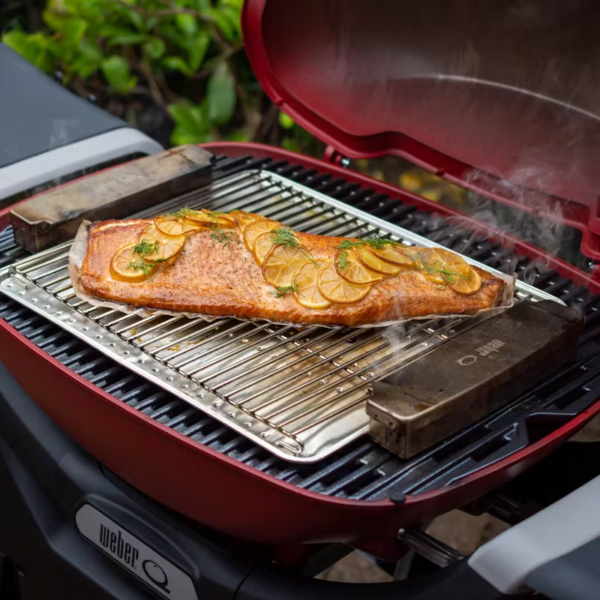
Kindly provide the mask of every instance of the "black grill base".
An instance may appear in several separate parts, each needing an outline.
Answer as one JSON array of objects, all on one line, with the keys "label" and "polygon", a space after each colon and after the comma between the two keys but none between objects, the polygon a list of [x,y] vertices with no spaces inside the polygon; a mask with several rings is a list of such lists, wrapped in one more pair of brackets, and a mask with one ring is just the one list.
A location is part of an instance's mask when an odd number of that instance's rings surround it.
[{"label": "black grill base", "polygon": [[[532,390],[483,422],[469,428],[429,451],[409,460],[400,460],[365,437],[315,465],[293,465],[275,457],[260,447],[122,367],[62,330],[14,302],[0,296],[0,317],[50,355],[83,377],[127,404],[193,440],[275,477],[308,490],[337,497],[367,500],[388,498],[401,503],[407,494],[416,494],[449,485],[455,480],[511,454],[556,429],[594,403],[600,396],[600,324],[598,317],[600,298],[552,271],[536,272],[534,285],[561,298],[566,304],[586,315],[586,329],[581,341],[576,362],[550,381]],[[529,260],[484,239],[479,239],[436,215],[419,211],[416,207],[326,174],[284,162],[263,159],[219,157],[216,177],[224,177],[245,169],[268,169],[422,235],[499,270],[516,264],[518,276],[531,278],[534,267]],[[11,231],[5,231],[0,237],[0,265],[9,264],[24,254],[13,246]]]}]

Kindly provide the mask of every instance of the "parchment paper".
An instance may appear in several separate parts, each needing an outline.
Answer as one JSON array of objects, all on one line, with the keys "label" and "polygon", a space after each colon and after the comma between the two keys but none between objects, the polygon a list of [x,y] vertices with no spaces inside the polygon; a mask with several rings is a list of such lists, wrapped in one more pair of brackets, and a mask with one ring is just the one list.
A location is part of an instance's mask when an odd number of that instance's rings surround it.
[{"label": "parchment paper", "polygon": [[[149,309],[132,306],[91,296],[85,291],[81,283],[80,270],[87,251],[90,221],[83,221],[72,244],[69,255],[69,273],[76,295],[93,306],[108,308],[145,317],[152,315],[185,316],[191,319],[200,317],[209,321],[232,318],[242,321],[253,322],[269,322],[275,324],[292,325],[299,328],[307,326],[301,324],[282,321],[272,321],[268,319],[251,319],[241,318],[229,315],[222,317],[189,312]],[[494,311],[499,311],[511,307],[514,303],[514,291],[516,279],[516,275],[509,275],[492,273],[497,277],[503,280],[505,284],[502,297],[496,306],[468,314],[434,314],[423,316],[407,318],[352,327],[356,329],[364,329],[376,327],[387,327],[401,324],[413,320],[424,320],[444,318],[473,317]],[[340,329],[346,326],[340,326],[322,325],[322,327],[333,329]]]}]

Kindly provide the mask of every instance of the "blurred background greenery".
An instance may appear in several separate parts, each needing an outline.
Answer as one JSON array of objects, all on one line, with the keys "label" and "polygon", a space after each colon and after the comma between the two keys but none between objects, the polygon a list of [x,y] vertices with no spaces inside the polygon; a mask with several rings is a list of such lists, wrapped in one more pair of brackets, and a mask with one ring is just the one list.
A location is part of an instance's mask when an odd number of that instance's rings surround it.
[{"label": "blurred background greenery", "polygon": [[[0,7],[0,32],[2,41],[46,73],[61,80],[63,84],[82,97],[93,99],[99,106],[139,128],[164,146],[224,140],[266,143],[313,156],[323,156],[324,145],[277,108],[262,90],[251,69],[244,51],[240,21],[243,0],[5,0]],[[352,166],[377,178],[419,193],[432,200],[461,204],[464,192],[398,159],[358,161]]]}]

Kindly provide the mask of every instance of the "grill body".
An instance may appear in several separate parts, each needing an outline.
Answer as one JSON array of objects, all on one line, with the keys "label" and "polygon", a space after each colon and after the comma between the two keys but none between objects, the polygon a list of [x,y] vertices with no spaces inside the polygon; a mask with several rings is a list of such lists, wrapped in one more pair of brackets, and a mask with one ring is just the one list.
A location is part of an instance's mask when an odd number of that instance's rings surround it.
[{"label": "grill body", "polygon": [[[433,453],[422,459],[429,465],[401,464],[369,442],[355,444],[317,469],[302,472],[302,467],[274,470],[273,459],[250,448],[245,452],[256,455],[253,460],[212,447],[210,438],[201,443],[181,433],[174,424],[146,414],[103,389],[97,377],[96,384],[52,356],[49,344],[35,345],[35,331],[19,332],[18,322],[26,317],[18,314],[11,324],[0,320],[0,360],[35,401],[62,429],[117,475],[149,496],[188,517],[238,537],[271,544],[338,540],[356,543],[383,539],[394,540],[397,529],[422,521],[472,501],[520,473],[550,453],[600,410],[594,349],[589,343],[582,351],[580,361],[592,361],[585,370],[586,388],[576,376],[562,391],[563,400],[538,411],[541,423],[528,438],[524,425],[536,415],[519,405],[520,417],[508,415],[507,427],[495,429],[493,436],[475,438],[473,443],[456,442],[457,450],[449,459]],[[241,145],[226,147],[214,145],[212,150],[231,155],[253,154],[260,166],[261,156],[270,170],[299,171],[301,167],[313,169],[309,186],[323,180],[322,192],[335,194],[337,186],[353,188],[356,194],[362,194],[361,184],[371,189],[369,196],[392,202],[383,195],[390,192],[402,201],[396,208],[416,206],[424,210],[453,214],[442,207],[334,166],[270,148]],[[566,278],[573,276],[584,282],[585,276],[566,264],[549,259],[559,291],[563,287],[579,297],[583,306],[592,306],[597,299]],[[516,249],[534,258],[540,251],[521,242]],[[247,168],[248,159],[240,159],[239,168]],[[565,400],[573,389],[578,394]],[[380,482],[372,480],[379,471]],[[363,478],[373,483],[361,485]],[[217,429],[211,435],[223,435]],[[330,179],[333,189],[326,189]]]}]

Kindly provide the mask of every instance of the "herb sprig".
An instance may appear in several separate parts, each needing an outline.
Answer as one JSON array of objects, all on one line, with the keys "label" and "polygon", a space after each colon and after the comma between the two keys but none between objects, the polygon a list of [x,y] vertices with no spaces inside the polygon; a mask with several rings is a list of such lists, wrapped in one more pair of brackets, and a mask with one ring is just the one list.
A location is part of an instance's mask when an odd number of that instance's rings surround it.
[{"label": "herb sprig", "polygon": [[236,233],[232,231],[225,231],[218,222],[216,225],[211,225],[212,232],[210,236],[213,240],[215,245],[221,243],[225,247],[229,246],[232,242],[239,242],[239,239]]},{"label": "herb sprig", "polygon": [[347,266],[348,250],[343,250],[340,254],[339,256],[338,263],[340,270],[345,270]]},{"label": "herb sprig", "polygon": [[424,252],[419,252],[417,255],[417,260],[420,267],[426,274],[438,274],[443,278],[445,282],[452,285],[456,283],[460,280],[465,280],[469,278],[468,276],[452,269],[451,264],[450,265],[442,260],[437,260],[429,261],[423,260],[423,256]]},{"label": "herb sprig", "polygon": [[157,264],[165,261],[162,259],[151,261],[146,260],[146,258],[158,252],[159,248],[159,241],[150,242],[144,239],[134,247],[132,251],[140,257],[140,261],[134,261],[129,264],[127,268],[132,269],[136,271],[140,270],[149,278]]},{"label": "herb sprig", "polygon": [[306,249],[300,246],[293,230],[289,228],[280,228],[270,231],[272,239],[274,245],[278,245],[280,244],[295,249],[299,249],[313,264],[318,265],[317,261],[314,259]]},{"label": "herb sprig", "polygon": [[183,207],[172,213],[169,214],[177,219],[183,219],[188,216],[197,212],[197,211],[191,209],[187,207]]},{"label": "herb sprig", "polygon": [[347,266],[348,252],[352,247],[367,245],[376,249],[382,249],[389,245],[400,245],[399,242],[390,239],[370,238],[363,239],[354,241],[350,240],[345,240],[335,248],[342,250],[339,256],[338,265],[341,270],[345,270]]},{"label": "herb sprig", "polygon": [[275,291],[269,292],[273,295],[278,298],[285,296],[289,292],[298,292],[299,290],[297,284],[293,284],[288,286],[277,286]]}]

